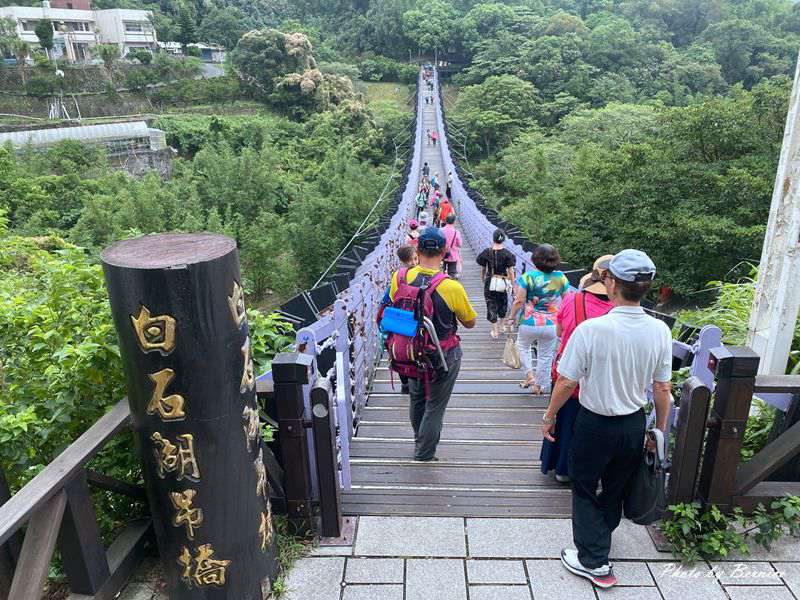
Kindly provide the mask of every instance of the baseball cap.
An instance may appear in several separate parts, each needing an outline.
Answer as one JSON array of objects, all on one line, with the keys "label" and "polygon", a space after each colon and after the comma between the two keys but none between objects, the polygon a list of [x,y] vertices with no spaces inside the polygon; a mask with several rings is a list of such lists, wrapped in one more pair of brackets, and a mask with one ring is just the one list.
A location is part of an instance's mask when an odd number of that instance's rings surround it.
[{"label": "baseball cap", "polygon": [[607,291],[602,279],[603,272],[608,270],[610,262],[614,255],[604,255],[596,259],[593,265],[591,272],[585,276],[586,281],[581,280],[583,290],[592,293],[606,295]]},{"label": "baseball cap", "polygon": [[409,222],[409,228],[412,229],[417,229],[418,225],[419,225],[416,219],[411,219]]},{"label": "baseball cap", "polygon": [[427,227],[423,229],[418,238],[417,247],[421,249],[428,249],[432,250],[445,248],[446,243],[445,236],[437,227]]},{"label": "baseball cap", "polygon": [[656,269],[655,265],[648,255],[640,250],[632,249],[625,249],[616,254],[609,262],[609,269],[613,276],[620,280],[630,282],[641,282],[652,281],[656,274]]}]

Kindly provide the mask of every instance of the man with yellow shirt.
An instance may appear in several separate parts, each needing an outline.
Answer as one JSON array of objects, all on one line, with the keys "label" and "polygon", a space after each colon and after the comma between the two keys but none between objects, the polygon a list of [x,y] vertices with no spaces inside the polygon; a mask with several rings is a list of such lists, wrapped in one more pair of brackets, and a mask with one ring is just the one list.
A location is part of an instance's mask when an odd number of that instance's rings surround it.
[{"label": "man with yellow shirt", "polygon": [[[429,384],[426,395],[425,382],[420,379],[410,379],[410,419],[415,438],[414,460],[424,462],[438,461],[435,454],[440,437],[445,411],[460,369],[462,351],[458,342],[457,331],[459,323],[468,329],[475,326],[477,314],[471,305],[464,288],[459,282],[448,278],[440,283],[432,294],[433,310],[432,321],[443,350],[448,369],[441,368],[437,371],[435,381]],[[419,287],[441,270],[442,261],[446,250],[446,240],[442,232],[434,227],[428,227],[423,230],[418,239],[417,249],[419,265],[406,272],[407,283]],[[392,301],[397,290],[397,271],[392,276],[390,295]]]}]

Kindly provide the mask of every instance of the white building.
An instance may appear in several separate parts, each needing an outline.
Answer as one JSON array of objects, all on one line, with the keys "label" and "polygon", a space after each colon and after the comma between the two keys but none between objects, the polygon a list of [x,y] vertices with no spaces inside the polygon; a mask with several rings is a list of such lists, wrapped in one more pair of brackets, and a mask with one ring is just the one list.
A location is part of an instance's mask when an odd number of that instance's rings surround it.
[{"label": "white building", "polygon": [[61,8],[51,8],[48,2],[44,2],[42,7],[26,7],[16,6],[0,7],[0,18],[9,18],[16,22],[18,36],[31,45],[38,46],[39,40],[35,33],[36,24],[43,19],[52,20],[54,31],[54,45],[51,58],[57,59],[64,58],[73,62],[81,62],[91,60],[91,47],[99,43],[110,43],[119,45],[121,56],[138,49],[155,50],[157,45],[156,33],[150,21],[151,12],[142,10],[117,9],[101,10],[80,10]]},{"label": "white building", "polygon": [[125,56],[129,52],[143,49],[153,52],[157,46],[156,32],[150,20],[151,12],[147,11],[128,9],[109,9],[95,11],[99,43],[111,43],[119,45],[121,55]]}]

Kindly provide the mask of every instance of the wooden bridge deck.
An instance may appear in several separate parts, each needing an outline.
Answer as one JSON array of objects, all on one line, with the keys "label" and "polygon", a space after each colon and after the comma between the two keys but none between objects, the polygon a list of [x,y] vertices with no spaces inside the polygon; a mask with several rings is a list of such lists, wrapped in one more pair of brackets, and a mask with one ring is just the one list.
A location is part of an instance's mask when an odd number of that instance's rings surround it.
[{"label": "wooden bridge deck", "polygon": [[[495,341],[489,336],[490,327],[485,318],[485,305],[474,249],[464,248],[462,281],[479,315],[478,325],[472,330],[460,330],[464,355],[461,371],[447,410],[436,464],[413,462],[413,434],[409,421],[407,396],[401,395],[398,380],[393,391],[385,358],[380,366],[356,436],[351,441],[352,490],[343,495],[344,513],[356,515],[417,515],[557,517],[570,513],[570,490],[539,471],[539,454],[541,446],[541,417],[547,403],[546,396],[535,397],[518,385],[522,372],[509,369],[501,361],[504,339]],[[423,159],[444,177],[438,148],[423,146]],[[423,105],[423,130],[435,128],[433,108]]]}]

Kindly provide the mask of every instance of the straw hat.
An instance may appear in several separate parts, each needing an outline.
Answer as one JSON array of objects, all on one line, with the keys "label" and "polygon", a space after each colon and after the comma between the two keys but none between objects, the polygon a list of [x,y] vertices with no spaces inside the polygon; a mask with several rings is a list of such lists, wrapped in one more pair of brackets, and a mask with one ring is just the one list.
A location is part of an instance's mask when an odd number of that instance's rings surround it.
[{"label": "straw hat", "polygon": [[581,280],[580,284],[582,290],[592,293],[606,295],[607,291],[602,279],[603,273],[608,270],[610,262],[614,255],[604,255],[595,260],[593,265],[592,272],[587,274]]}]

